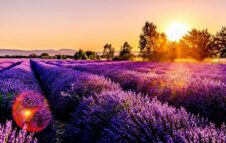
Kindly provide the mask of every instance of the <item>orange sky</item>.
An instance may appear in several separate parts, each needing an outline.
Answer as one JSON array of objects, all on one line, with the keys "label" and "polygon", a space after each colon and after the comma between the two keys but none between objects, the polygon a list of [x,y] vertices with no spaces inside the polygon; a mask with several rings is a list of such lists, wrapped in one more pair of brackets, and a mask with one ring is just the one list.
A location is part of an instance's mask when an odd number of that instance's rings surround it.
[{"label": "orange sky", "polygon": [[153,22],[157,25],[160,32],[164,32],[166,30],[167,26],[174,22],[179,22],[186,23],[190,28],[195,27],[201,29],[208,28],[211,33],[214,33],[223,26],[226,26],[226,15],[225,10],[226,4],[226,0],[142,0],[61,0],[37,0],[33,1],[29,0],[4,0],[0,2],[0,48],[9,49],[22,49],[26,50],[41,49],[57,49],[68,48],[101,51],[104,44],[108,42],[112,44],[116,49],[119,49],[123,42],[128,41],[137,51],[139,36],[142,27],[147,20]]}]

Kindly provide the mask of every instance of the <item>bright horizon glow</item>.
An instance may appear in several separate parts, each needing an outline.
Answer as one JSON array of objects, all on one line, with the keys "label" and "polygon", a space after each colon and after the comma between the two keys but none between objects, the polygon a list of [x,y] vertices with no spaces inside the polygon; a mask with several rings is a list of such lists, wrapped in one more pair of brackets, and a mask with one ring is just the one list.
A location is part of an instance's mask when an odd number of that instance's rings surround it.
[{"label": "bright horizon glow", "polygon": [[134,51],[139,51],[139,37],[146,21],[153,22],[157,27],[157,31],[160,33],[165,32],[171,22],[181,22],[188,24],[189,28],[196,28],[200,30],[208,28],[208,31],[213,34],[220,30],[222,26],[226,26],[226,15],[225,10],[226,4],[226,0],[200,0],[196,1],[186,0],[174,0],[172,1],[166,0],[86,0],[0,0],[0,49],[40,50],[55,49],[55,50],[62,49],[79,49],[97,51],[103,51],[103,46],[107,43],[111,43],[117,52],[125,41],[126,41],[132,46]]},{"label": "bright horizon glow", "polygon": [[174,22],[176,23],[172,23],[167,29],[166,32],[167,38],[171,41],[179,41],[189,30],[188,26],[186,24],[178,22]]}]

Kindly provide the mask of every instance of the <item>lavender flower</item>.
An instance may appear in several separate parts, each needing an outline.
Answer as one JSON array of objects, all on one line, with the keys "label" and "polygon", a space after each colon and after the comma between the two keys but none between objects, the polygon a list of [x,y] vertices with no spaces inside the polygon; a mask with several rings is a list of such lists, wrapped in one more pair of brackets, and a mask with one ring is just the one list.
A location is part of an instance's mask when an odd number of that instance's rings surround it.
[{"label": "lavender flower", "polygon": [[85,97],[87,97],[93,95],[98,94],[105,91],[112,91],[120,89],[119,85],[112,83],[110,80],[106,79],[102,76],[102,77],[87,73],[64,68],[59,68],[55,66],[51,66],[46,64],[40,63],[34,61],[32,62],[34,71],[38,74],[42,82],[49,94],[48,93],[48,98],[50,102],[51,106],[56,117],[57,118],[61,120],[70,120],[71,113],[79,102]]},{"label": "lavender flower", "polygon": [[3,143],[38,143],[37,139],[33,138],[33,133],[29,134],[27,134],[26,130],[21,130],[17,131],[17,129],[13,129],[12,124],[12,122],[7,120],[6,125],[4,125],[0,124],[0,142]]},{"label": "lavender flower", "polygon": [[79,142],[126,142],[124,143],[133,142],[226,142],[226,129],[223,125],[221,129],[217,129],[214,125],[203,119],[186,112],[183,108],[177,109],[166,104],[162,104],[155,98],[152,100],[146,97],[129,92],[129,93],[118,90],[120,91],[106,92],[95,96],[91,96],[83,100],[73,114],[74,119],[67,127],[64,138],[66,143],[71,143],[75,140]]},{"label": "lavender flower", "polygon": [[[41,98],[44,98],[44,96],[36,78],[30,66],[30,64],[29,60],[23,60],[25,59],[18,61],[19,60],[10,59],[12,66],[8,68],[1,71],[0,78],[0,107],[0,117],[1,121],[9,120],[13,120],[12,113],[12,108],[13,102],[17,97],[18,95],[22,94],[26,91],[30,91],[41,96]],[[55,134],[51,124],[42,132],[34,134],[41,142],[48,142],[55,139],[54,138]],[[43,132],[47,133],[46,132],[47,129],[49,136],[44,137]],[[0,60],[0,63],[5,62],[5,60]],[[42,115],[45,115],[47,113],[43,114],[42,112]],[[19,64],[14,64],[17,63]]]},{"label": "lavender flower", "polygon": [[151,97],[158,96],[158,99],[163,102],[167,102],[172,105],[178,107],[182,106],[183,107],[190,112],[200,115],[207,118],[215,123],[219,126],[226,121],[226,78],[225,74],[226,70],[226,65],[222,64],[195,63],[158,63],[136,62],[99,62],[101,63],[96,62],[78,63],[74,62],[65,64],[64,62],[57,64],[55,62],[55,65],[71,68],[77,70],[89,72],[107,77],[113,81],[120,84],[124,90],[131,90],[135,92],[140,93],[139,92],[147,94]]}]

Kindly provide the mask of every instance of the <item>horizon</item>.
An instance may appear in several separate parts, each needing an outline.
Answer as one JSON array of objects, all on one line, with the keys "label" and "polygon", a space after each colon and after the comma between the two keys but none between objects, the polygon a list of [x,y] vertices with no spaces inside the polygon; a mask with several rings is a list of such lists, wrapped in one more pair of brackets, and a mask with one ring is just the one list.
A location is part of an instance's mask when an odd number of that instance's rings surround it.
[{"label": "horizon", "polygon": [[71,49],[76,50],[81,49],[85,50],[102,51],[103,47],[106,43],[111,43],[117,52],[122,44],[127,40],[132,46],[134,51],[138,51],[138,43],[141,30],[146,21],[154,22],[157,26],[157,30],[160,32],[166,32],[170,25],[176,22],[184,24],[188,27],[189,31],[191,28],[204,29],[208,28],[209,32],[214,34],[221,29],[221,27],[226,25],[226,15],[224,12],[226,1],[221,0],[217,1],[211,0],[201,0],[194,2],[187,0],[168,2],[168,0],[163,0],[159,1],[155,0],[148,1],[142,0],[136,0],[132,1],[126,0],[121,1],[117,0],[99,0],[95,1],[87,0],[83,1],[71,0],[59,1],[61,0],[45,0],[35,1],[23,0],[19,1],[13,0],[8,1],[0,1],[0,29],[1,33],[0,38],[0,49],[27,50],[47,50],[52,49],[56,50],[63,49]]}]

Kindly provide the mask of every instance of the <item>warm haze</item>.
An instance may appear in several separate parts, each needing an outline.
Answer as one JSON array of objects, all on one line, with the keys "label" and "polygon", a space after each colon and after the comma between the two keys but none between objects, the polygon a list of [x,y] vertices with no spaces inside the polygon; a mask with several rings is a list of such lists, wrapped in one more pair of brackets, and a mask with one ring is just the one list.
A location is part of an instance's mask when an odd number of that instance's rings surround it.
[{"label": "warm haze", "polygon": [[[215,34],[220,28],[226,24],[226,18],[225,9],[226,1],[222,0],[200,0],[196,1],[186,0],[148,0],[94,0],[40,0],[36,1],[24,0],[1,0],[0,5],[0,49],[21,49],[25,50],[44,49],[57,49],[66,48],[102,51],[104,44],[108,42],[111,43],[118,50],[124,41],[128,41],[134,48],[133,50],[138,50],[138,42],[142,27],[146,21],[153,21],[158,27],[158,31],[165,32],[170,40],[177,40],[185,33],[183,32],[195,27],[199,29],[208,28],[211,33]],[[182,32],[172,34],[171,30],[175,30],[170,26],[174,23],[179,23]]]}]

